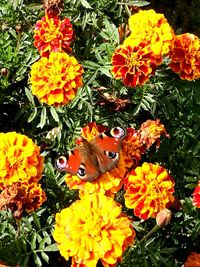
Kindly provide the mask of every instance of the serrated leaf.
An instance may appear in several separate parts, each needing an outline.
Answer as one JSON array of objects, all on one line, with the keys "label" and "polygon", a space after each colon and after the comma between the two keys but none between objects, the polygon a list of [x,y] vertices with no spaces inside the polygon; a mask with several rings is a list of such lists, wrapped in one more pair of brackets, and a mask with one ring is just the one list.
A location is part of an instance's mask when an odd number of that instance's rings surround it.
[{"label": "serrated leaf", "polygon": [[34,97],[28,88],[25,87],[25,92],[28,99],[32,104],[34,106],[35,106]]},{"label": "serrated leaf", "polygon": [[46,242],[47,243],[49,239],[48,236],[45,236],[41,241],[39,244],[39,249],[40,249],[44,250],[44,246]]},{"label": "serrated leaf", "polygon": [[92,8],[89,3],[85,0],[80,0],[81,4],[86,8],[88,9],[92,9]]},{"label": "serrated leaf", "polygon": [[37,266],[40,267],[42,266],[42,263],[40,259],[37,254],[34,254],[34,261]]},{"label": "serrated leaf", "polygon": [[29,122],[33,121],[37,114],[37,108],[36,106],[33,110],[33,111],[29,117],[28,119],[28,123],[31,123]]},{"label": "serrated leaf", "polygon": [[58,248],[56,243],[52,244],[48,246],[43,250],[45,251],[50,251],[48,252],[58,251]]},{"label": "serrated leaf", "polygon": [[86,68],[90,69],[95,70],[101,67],[102,66],[92,61],[86,60],[82,62],[83,67]]},{"label": "serrated leaf", "polygon": [[49,263],[49,257],[45,252],[41,252],[41,255],[44,260],[48,263]]},{"label": "serrated leaf", "polygon": [[31,240],[30,245],[31,243],[31,248],[33,251],[36,247],[36,241],[37,235],[35,231],[32,233]]},{"label": "serrated leaf", "polygon": [[55,109],[54,107],[50,107],[50,112],[53,118],[56,122],[59,122],[59,118],[58,114]]},{"label": "serrated leaf", "polygon": [[46,107],[43,107],[41,114],[40,122],[37,126],[37,128],[41,128],[41,130],[44,126],[45,125],[47,116],[46,117],[47,114]]}]

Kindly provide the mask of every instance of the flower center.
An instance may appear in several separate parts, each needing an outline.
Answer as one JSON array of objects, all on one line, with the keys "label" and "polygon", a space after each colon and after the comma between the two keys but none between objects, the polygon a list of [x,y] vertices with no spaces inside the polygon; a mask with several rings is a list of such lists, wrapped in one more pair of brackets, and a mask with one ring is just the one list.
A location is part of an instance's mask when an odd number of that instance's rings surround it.
[{"label": "flower center", "polygon": [[127,58],[126,63],[129,68],[132,68],[138,65],[138,58],[137,53],[130,53],[130,56]]},{"label": "flower center", "polygon": [[100,216],[96,216],[96,218],[92,217],[88,218],[87,219],[84,225],[83,229],[86,233],[87,231],[88,236],[94,237],[99,236],[99,235],[101,232],[102,218]]}]

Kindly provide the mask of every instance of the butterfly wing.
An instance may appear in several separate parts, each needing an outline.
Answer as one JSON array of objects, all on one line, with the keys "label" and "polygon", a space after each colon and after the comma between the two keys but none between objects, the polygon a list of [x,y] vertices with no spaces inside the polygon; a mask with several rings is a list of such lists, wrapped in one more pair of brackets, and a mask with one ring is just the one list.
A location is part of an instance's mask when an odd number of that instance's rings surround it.
[{"label": "butterfly wing", "polygon": [[126,135],[126,130],[120,127],[116,127],[114,128],[113,128],[109,131],[107,131],[99,135],[92,140],[91,145],[92,145],[98,160],[99,166],[101,173],[104,173],[110,170],[115,167],[119,159],[119,153],[121,148],[121,144],[123,140]]},{"label": "butterfly wing", "polygon": [[70,151],[69,150],[65,156],[63,156],[59,157],[56,161],[56,167],[59,171],[63,171],[73,175],[77,175],[80,179],[87,181],[91,181],[97,178],[100,174],[101,173],[98,166],[98,161],[95,154],[91,152],[91,148],[89,152],[84,146],[80,146]]}]

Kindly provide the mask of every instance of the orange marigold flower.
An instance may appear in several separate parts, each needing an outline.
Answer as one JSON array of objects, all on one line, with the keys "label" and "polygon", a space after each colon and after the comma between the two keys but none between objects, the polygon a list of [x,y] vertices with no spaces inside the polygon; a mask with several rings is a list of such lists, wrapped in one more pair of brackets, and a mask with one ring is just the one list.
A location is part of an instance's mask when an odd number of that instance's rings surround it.
[{"label": "orange marigold flower", "polygon": [[126,207],[133,209],[135,215],[145,220],[151,217],[155,218],[159,211],[167,207],[170,203],[170,202],[174,202],[173,191],[174,193],[174,181],[166,169],[160,166],[145,162],[141,167],[137,167],[136,169],[129,173],[125,179],[125,184],[124,182],[126,192],[124,196],[125,198],[125,203]]},{"label": "orange marigold flower", "polygon": [[100,259],[103,265],[107,267],[114,267],[118,261],[120,261],[123,253],[129,245],[134,241],[135,233],[131,225],[131,220],[125,215],[120,212],[122,208],[120,204],[116,203],[113,199],[102,194],[88,194],[83,198],[73,203],[70,207],[63,209],[60,213],[56,214],[56,222],[55,229],[53,236],[58,245],[61,255],[67,260],[72,256],[72,266],[91,267],[96,267],[98,260]]},{"label": "orange marigold flower", "polygon": [[41,177],[43,169],[43,163],[44,159],[40,154],[40,149],[31,139],[24,135],[13,132],[9,132],[7,133],[0,133],[0,159],[1,157],[0,164],[0,189],[3,189],[7,185],[11,185],[16,182],[21,181],[25,181],[30,182],[38,181]]},{"label": "orange marigold flower", "polygon": [[111,72],[115,79],[122,79],[124,84],[128,86],[134,87],[138,85],[141,86],[149,80],[151,74],[153,76],[158,65],[162,64],[162,57],[155,55],[152,51],[150,46],[146,42],[141,40],[138,44],[133,46],[127,45],[122,45],[116,50],[112,56],[112,67]]},{"label": "orange marigold flower", "polygon": [[163,124],[161,124],[159,119],[155,119],[157,120],[148,120],[142,124],[139,131],[140,139],[141,143],[145,144],[147,148],[148,149],[155,141],[156,143],[156,148],[159,148],[160,146],[160,136],[163,134],[167,137],[169,138],[169,134],[167,133],[165,128]]},{"label": "orange marigold flower", "polygon": [[169,55],[171,59],[171,63],[169,65],[172,70],[179,75],[181,79],[185,79],[190,81],[192,80],[199,79],[200,77],[200,39],[196,36],[194,34],[186,33],[185,34],[179,35],[176,36],[172,45]]},{"label": "orange marigold flower", "polygon": [[14,183],[10,186],[6,186],[3,190],[0,195],[0,210],[7,208],[11,209],[14,213],[14,217],[19,220],[22,216],[23,211],[25,210],[29,213],[34,211],[38,209],[46,199],[45,193],[42,189],[40,184],[36,183],[20,182],[16,182],[18,183]]},{"label": "orange marigold flower", "polygon": [[136,130],[132,128],[128,128],[127,131],[127,135],[123,141],[122,144],[122,151],[124,158],[125,165],[127,168],[136,167],[139,163],[141,159],[142,154],[144,154],[146,149],[145,148],[144,144],[141,142],[140,137],[139,131]]},{"label": "orange marigold flower", "polygon": [[91,182],[93,183],[86,181],[82,180],[77,176],[68,174],[66,175],[66,179],[65,181],[69,188],[72,189],[78,189],[79,191],[79,196],[82,197],[85,195],[95,193],[102,193],[108,196],[112,197],[120,190],[123,185],[123,179],[126,173],[126,170],[123,155],[124,154],[120,153],[120,158],[116,168],[112,169],[112,170],[101,175],[96,179]]},{"label": "orange marigold flower", "polygon": [[101,133],[107,130],[108,129],[107,127],[102,125],[98,125],[94,122],[91,122],[86,125],[86,126],[81,129],[81,137],[80,137],[76,140],[76,144],[78,145],[82,144],[82,137],[88,141],[89,142],[96,136]]},{"label": "orange marigold flower", "polygon": [[200,254],[195,252],[191,252],[186,261],[184,265],[184,267],[200,267]]},{"label": "orange marigold flower", "polygon": [[64,51],[65,52],[69,51],[69,46],[72,40],[73,32],[72,26],[69,19],[67,18],[60,20],[58,16],[51,16],[47,14],[40,20],[38,20],[35,26],[34,37],[34,45],[39,51],[41,55],[42,56],[46,56],[48,57],[51,52],[60,52]]},{"label": "orange marigold flower", "polygon": [[167,20],[163,14],[159,14],[154,11],[155,10],[149,9],[151,10],[141,10],[137,13],[133,15],[129,18],[129,27],[131,31],[131,33],[129,37],[125,39],[124,44],[133,46],[137,41],[138,38],[145,40],[149,43],[154,54],[159,55],[163,55],[168,53],[170,49],[171,44],[174,37],[174,33],[173,30],[167,21]]},{"label": "orange marigold flower", "polygon": [[73,56],[69,56],[67,53],[52,52],[49,57],[50,58],[43,57],[37,62],[34,63],[31,68],[31,75],[30,79],[32,91],[33,94],[37,96],[40,101],[49,105],[59,106],[60,105],[64,105],[70,102],[74,98],[79,87],[82,86],[82,77],[83,69],[82,67]]},{"label": "orange marigold flower", "polygon": [[199,182],[195,189],[193,193],[193,197],[192,204],[198,208],[200,208],[200,180]]}]

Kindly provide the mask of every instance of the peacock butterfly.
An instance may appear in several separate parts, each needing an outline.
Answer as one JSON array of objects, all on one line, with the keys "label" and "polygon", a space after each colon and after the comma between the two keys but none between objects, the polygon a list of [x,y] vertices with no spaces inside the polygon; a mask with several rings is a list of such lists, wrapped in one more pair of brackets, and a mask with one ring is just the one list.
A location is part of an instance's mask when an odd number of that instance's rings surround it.
[{"label": "peacock butterfly", "polygon": [[63,171],[73,175],[77,175],[81,179],[85,181],[91,181],[96,179],[102,174],[110,170],[115,167],[119,159],[119,153],[121,148],[121,144],[123,140],[126,135],[126,130],[120,127],[116,127],[98,135],[90,142],[83,138],[83,145],[77,147],[72,150],[67,152],[66,156],[60,156],[56,161],[56,167],[59,171]]}]

